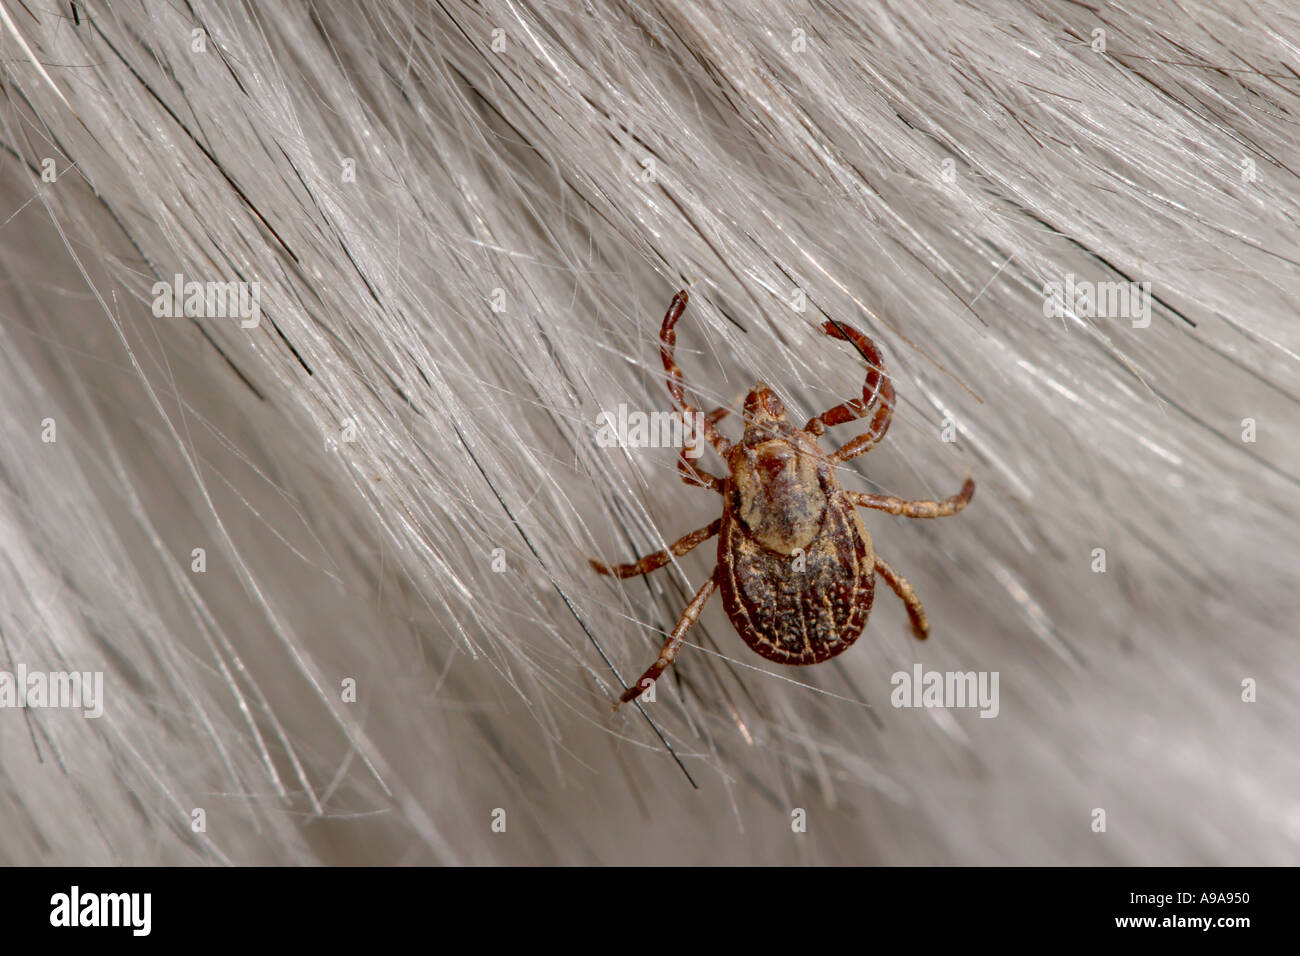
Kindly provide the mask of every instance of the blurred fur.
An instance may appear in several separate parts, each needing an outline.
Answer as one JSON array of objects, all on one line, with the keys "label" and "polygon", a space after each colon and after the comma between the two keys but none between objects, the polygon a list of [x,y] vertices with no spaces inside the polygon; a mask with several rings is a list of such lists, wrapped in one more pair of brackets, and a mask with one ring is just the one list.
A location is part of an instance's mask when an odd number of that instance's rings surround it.
[{"label": "blurred fur", "polygon": [[[1087,6],[1064,2],[666,2],[653,4],[77,2],[5,4],[0,180],[0,665],[106,671],[106,715],[0,710],[0,861],[7,863],[1294,863],[1300,846],[1295,641],[1300,431],[1296,427],[1300,81],[1290,69],[1300,24],[1288,2]],[[767,664],[744,647],[714,602],[644,713],[608,704],[652,655],[714,560],[708,545],[643,580],[597,578],[585,560],[628,561],[712,520],[718,497],[678,481],[674,449],[604,449],[593,440],[601,410],[667,408],[655,334],[670,296],[691,287],[677,355],[700,406],[731,405],[760,377],[800,416],[821,411],[861,389],[862,360],[819,332],[827,317],[865,329],[881,344],[900,399],[889,439],[841,474],[848,488],[942,498],[972,472],[980,490],[962,516],[926,523],[863,513],[878,548],[924,598],[934,634],[916,644],[900,604],[883,594],[858,645],[834,662],[798,671]],[[889,675],[917,661],[928,669],[999,671],[1001,713],[891,709]],[[198,280],[260,282],[262,323],[153,317],[150,287],[179,273]],[[1152,324],[1044,313],[1045,283],[1150,281]]]}]

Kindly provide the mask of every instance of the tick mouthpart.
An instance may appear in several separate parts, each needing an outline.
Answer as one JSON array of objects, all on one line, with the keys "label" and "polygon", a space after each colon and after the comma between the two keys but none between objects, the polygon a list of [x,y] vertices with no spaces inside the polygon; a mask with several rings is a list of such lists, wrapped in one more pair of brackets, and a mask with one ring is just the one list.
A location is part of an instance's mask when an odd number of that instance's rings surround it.
[{"label": "tick mouthpart", "polygon": [[748,394],[745,401],[744,412],[747,419],[766,417],[784,421],[786,415],[786,410],[783,404],[772,389],[760,380]]},{"label": "tick mouthpart", "polygon": [[749,442],[767,437],[781,437],[788,431],[787,414],[785,407],[775,393],[764,382],[758,382],[746,397],[742,414],[746,427],[745,441]]}]

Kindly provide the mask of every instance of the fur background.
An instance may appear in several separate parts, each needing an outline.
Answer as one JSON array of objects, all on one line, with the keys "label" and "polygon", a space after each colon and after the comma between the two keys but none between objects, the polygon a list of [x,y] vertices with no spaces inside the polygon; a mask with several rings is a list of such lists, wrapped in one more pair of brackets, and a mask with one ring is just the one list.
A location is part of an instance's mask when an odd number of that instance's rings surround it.
[{"label": "fur background", "polygon": [[[104,671],[106,714],[0,709],[0,862],[12,864],[520,863],[1295,864],[1300,844],[1296,623],[1300,246],[1300,17],[1290,2],[852,0],[547,4],[519,0],[278,3],[12,0],[0,9],[0,669]],[[861,389],[862,358],[818,331],[827,316],[864,329],[881,344],[900,399],[889,439],[843,471],[846,486],[918,498],[950,495],[971,472],[978,492],[962,515],[926,523],[863,512],[877,547],[925,600],[934,632],[921,646],[887,590],[856,647],[818,668],[780,668],[749,652],[714,600],[652,703],[611,714],[610,702],[644,667],[715,559],[710,545],[645,578],[617,582],[591,573],[588,555],[626,562],[714,519],[721,500],[678,481],[672,448],[603,449],[595,440],[599,411],[668,408],[655,336],[670,297],[691,288],[677,355],[698,405],[732,405],[761,377],[804,419]],[[891,674],[924,668],[1000,673],[999,714],[890,707]],[[185,279],[260,283],[262,322],[153,316],[153,283]],[[1150,282],[1151,322],[1045,312],[1045,283]]]}]

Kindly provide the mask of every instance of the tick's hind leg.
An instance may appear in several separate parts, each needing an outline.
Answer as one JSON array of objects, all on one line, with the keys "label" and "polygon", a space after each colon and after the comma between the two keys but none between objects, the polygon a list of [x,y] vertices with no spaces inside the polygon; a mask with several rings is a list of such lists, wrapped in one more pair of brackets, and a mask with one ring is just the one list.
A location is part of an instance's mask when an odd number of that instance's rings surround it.
[{"label": "tick's hind leg", "polygon": [[928,620],[921,601],[907,580],[900,575],[877,554],[874,565],[876,573],[878,573],[905,604],[915,637],[919,640],[924,640],[928,637],[929,629]]},{"label": "tick's hind leg", "polygon": [[845,461],[866,451],[883,438],[890,425],[895,398],[892,384],[884,369],[884,361],[876,345],[864,334],[850,327],[827,322],[822,328],[829,337],[850,341],[861,351],[869,366],[863,385],[862,398],[846,401],[809,420],[804,429],[818,436],[822,435],[827,427],[845,423],[864,417],[875,408],[867,432],[851,440],[830,456],[835,461]]},{"label": "tick's hind leg", "polygon": [[655,681],[673,661],[684,639],[685,633],[698,619],[716,587],[715,570],[697,592],[685,609],[681,617],[663,646],[655,663],[642,674],[632,686],[622,694],[619,703],[626,703],[635,699]]},{"label": "tick's hind leg", "polygon": [[641,558],[634,563],[609,566],[595,559],[588,559],[591,565],[597,573],[623,578],[633,577],[648,573],[669,563],[674,556],[680,557],[719,532],[723,519],[719,518],[706,527],[698,529],[684,536],[665,549]]},{"label": "tick's hind leg", "polygon": [[[685,422],[690,423],[699,410],[685,401],[683,372],[674,359],[676,339],[675,324],[685,310],[689,297],[684,289],[675,295],[663,320],[660,333],[661,345],[661,357],[666,375],[668,389],[678,412],[682,414]],[[732,447],[731,443],[716,430],[714,417],[710,415],[704,418],[704,436],[725,459]]]},{"label": "tick's hind leg", "polygon": [[908,500],[892,496],[850,491],[846,493],[851,501],[858,506],[866,507],[912,518],[933,518],[952,515],[961,512],[973,497],[975,486],[973,479],[968,478],[959,493],[941,500]]}]

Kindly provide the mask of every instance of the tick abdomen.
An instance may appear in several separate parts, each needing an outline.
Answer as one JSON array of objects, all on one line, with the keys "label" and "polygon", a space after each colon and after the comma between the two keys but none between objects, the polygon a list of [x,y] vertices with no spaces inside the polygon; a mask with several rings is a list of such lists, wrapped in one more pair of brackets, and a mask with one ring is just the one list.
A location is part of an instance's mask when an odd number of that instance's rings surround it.
[{"label": "tick abdomen", "polygon": [[874,557],[869,536],[852,506],[834,496],[826,498],[817,530],[795,556],[764,546],[728,506],[721,531],[717,580],[726,612],[744,641],[760,656],[785,664],[814,664],[828,659],[849,648],[863,630],[872,604],[874,588]]}]

